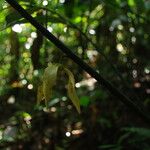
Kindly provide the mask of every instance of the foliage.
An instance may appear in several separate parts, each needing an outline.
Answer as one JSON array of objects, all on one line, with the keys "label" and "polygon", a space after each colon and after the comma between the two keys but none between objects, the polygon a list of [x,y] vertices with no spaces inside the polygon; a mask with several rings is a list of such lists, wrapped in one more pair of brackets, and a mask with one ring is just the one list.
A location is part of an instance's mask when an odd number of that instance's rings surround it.
[{"label": "foliage", "polygon": [[58,75],[58,73],[60,70],[65,72],[68,75],[69,79],[67,88],[68,92],[68,95],[74,105],[79,113],[80,113],[80,108],[79,99],[76,94],[75,89],[75,83],[73,74],[68,69],[64,67],[60,64],[55,64],[49,63],[47,68],[45,69],[43,77],[43,81],[41,85],[39,86],[38,91],[37,97],[38,105],[43,98],[45,99],[46,106],[47,104],[50,99],[52,95],[52,89],[53,87],[56,83],[56,79]]},{"label": "foliage", "polygon": [[[33,26],[16,11],[4,1],[0,1],[0,85],[0,149],[50,149],[63,150],[67,149],[74,150],[95,150],[99,149],[124,150],[128,149],[145,150],[150,149],[149,138],[150,140],[149,127],[137,114],[132,113],[132,111],[121,103],[116,100],[107,90],[97,84],[97,82],[61,52],[51,43],[44,38],[42,34],[33,28]],[[146,0],[113,0],[115,1],[107,0],[42,0],[17,0],[33,17],[63,42],[77,55],[103,76],[128,97],[139,104],[144,104],[145,109],[149,110],[150,98],[150,89],[149,85],[150,79],[150,56],[149,45],[150,41],[149,32],[150,34],[149,26],[150,20],[148,17],[150,13],[150,3]],[[37,106],[36,104],[36,97],[37,91],[42,82],[41,79],[43,77],[43,82],[48,88],[46,95],[48,110],[42,100]],[[76,91],[79,98],[81,109],[80,115],[76,112],[69,99],[77,99],[76,94],[72,95],[71,88],[74,87],[74,80],[72,74],[74,74]],[[50,61],[53,64],[59,64],[66,67],[64,71],[60,71],[59,67],[49,68],[47,74],[45,69]],[[68,97],[67,92],[66,79],[68,79]],[[79,112],[79,105],[73,102],[77,109]],[[53,76],[50,77],[53,70],[55,70]],[[49,93],[53,87],[53,94]],[[43,93],[42,87],[39,93]],[[47,78],[43,76],[46,73]]]}]

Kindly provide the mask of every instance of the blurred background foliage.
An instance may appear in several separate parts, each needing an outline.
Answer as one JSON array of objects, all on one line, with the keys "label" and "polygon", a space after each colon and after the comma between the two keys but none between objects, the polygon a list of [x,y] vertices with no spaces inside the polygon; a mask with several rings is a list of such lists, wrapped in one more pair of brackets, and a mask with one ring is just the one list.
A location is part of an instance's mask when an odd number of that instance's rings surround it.
[{"label": "blurred background foliage", "polygon": [[[150,150],[150,133],[149,126],[139,117],[123,104],[121,103],[105,89],[98,85],[96,81],[68,58],[50,42],[43,37],[27,20],[23,18],[9,5],[5,1],[1,0],[0,3],[0,97],[0,149],[15,150],[19,149],[44,150],[101,150],[105,149],[118,150],[126,150],[130,149],[139,150]],[[150,22],[150,0],[46,0],[17,0],[31,15],[71,49],[75,53],[124,93],[136,102],[143,103],[146,109],[150,109],[150,53],[149,49],[150,37],[149,38],[150,30],[149,26]],[[73,71],[76,81],[76,87],[80,102],[82,111],[81,115],[78,114],[66,95],[66,78],[64,74],[59,78],[51,99],[48,104],[49,108],[47,109],[44,104],[36,106],[36,94],[38,85],[40,85],[40,78],[48,62],[61,63]]]}]

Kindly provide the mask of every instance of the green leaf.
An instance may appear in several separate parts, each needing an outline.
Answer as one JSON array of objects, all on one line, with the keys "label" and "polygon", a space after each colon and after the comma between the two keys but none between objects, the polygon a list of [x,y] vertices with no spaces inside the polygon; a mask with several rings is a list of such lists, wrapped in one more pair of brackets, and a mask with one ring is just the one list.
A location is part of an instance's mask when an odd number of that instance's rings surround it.
[{"label": "green leaf", "polygon": [[13,11],[15,12],[12,12],[6,16],[5,21],[6,19],[6,24],[14,24],[12,23],[16,22],[16,20],[18,20],[22,18],[22,17],[17,11]]},{"label": "green leaf", "polygon": [[75,107],[80,114],[80,106],[79,99],[76,93],[75,88],[75,82],[74,77],[71,71],[64,67],[60,64],[55,64],[49,63],[47,68],[45,69],[43,77],[43,82],[38,88],[37,97],[37,101],[38,105],[43,99],[45,99],[46,107],[47,105],[48,99],[49,101],[52,95],[52,89],[53,87],[56,83],[58,73],[59,69],[61,71],[65,71],[65,72],[68,76],[68,82],[67,89],[68,95],[72,102]]},{"label": "green leaf", "polygon": [[69,79],[67,88],[68,90],[68,95],[72,102],[76,108],[79,114],[81,111],[80,110],[80,106],[79,99],[76,93],[75,88],[75,82],[74,77],[71,71],[66,68],[64,68],[64,70],[68,75]]},{"label": "green leaf", "polygon": [[90,101],[89,97],[85,96],[84,96],[80,98],[80,105],[86,107],[89,105]]},{"label": "green leaf", "polygon": [[142,138],[142,136],[148,138],[150,138],[150,129],[146,128],[130,127],[131,128],[127,127],[129,128],[124,128],[121,130],[126,131],[131,133],[135,133],[137,136],[141,136]]},{"label": "green leaf", "polygon": [[52,63],[48,64],[48,66],[45,70],[43,77],[43,92],[46,103],[47,105],[47,101],[50,100],[50,99],[52,95],[52,88],[56,83],[58,69],[60,65],[56,64],[50,64]]},{"label": "green leaf", "polygon": [[[5,22],[6,20],[4,29],[8,27],[12,26],[18,23],[24,23],[29,22],[21,16],[17,11],[11,11],[5,18]],[[31,8],[26,10],[29,14],[31,14],[39,10],[40,9],[35,8]]]},{"label": "green leaf", "polygon": [[132,7],[135,6],[135,1],[133,0],[128,0],[129,7],[130,6]]},{"label": "green leaf", "polygon": [[[28,23],[28,21],[21,16],[17,11],[14,11],[10,13],[5,17],[5,23],[2,24],[4,25],[0,27],[0,30],[3,30],[16,24],[21,24]],[[50,15],[52,16],[47,16],[47,18],[48,22],[57,23],[65,23],[65,21],[60,18],[59,17],[55,15]],[[40,8],[36,7],[34,8],[30,8],[25,10],[30,14],[32,14],[39,11],[40,10],[42,9]],[[32,18],[36,19],[39,23],[43,23],[45,21],[45,17],[43,16],[38,15]]]}]

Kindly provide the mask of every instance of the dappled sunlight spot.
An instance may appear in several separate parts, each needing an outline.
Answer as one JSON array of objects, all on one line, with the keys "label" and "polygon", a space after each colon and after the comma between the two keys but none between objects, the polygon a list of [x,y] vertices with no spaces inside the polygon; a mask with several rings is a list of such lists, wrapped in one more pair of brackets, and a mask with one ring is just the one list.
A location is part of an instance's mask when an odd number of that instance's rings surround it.
[{"label": "dappled sunlight spot", "polygon": [[76,88],[80,88],[81,87],[80,83],[76,83],[75,86]]},{"label": "dappled sunlight spot", "polygon": [[138,61],[135,57],[132,61],[135,65]]},{"label": "dappled sunlight spot", "polygon": [[31,35],[32,38],[37,38],[37,33],[36,32],[32,32]]},{"label": "dappled sunlight spot", "polygon": [[119,24],[117,28],[120,30],[123,30],[123,25]]},{"label": "dappled sunlight spot", "polygon": [[25,121],[27,125],[31,124],[31,120],[32,118],[30,114],[26,113],[25,113],[24,117],[24,121]]},{"label": "dappled sunlight spot", "polygon": [[25,57],[24,62],[28,63],[26,62],[30,62],[30,58],[26,58]]},{"label": "dappled sunlight spot", "polygon": [[25,76],[25,75],[21,73],[19,76],[22,80]]},{"label": "dappled sunlight spot", "polygon": [[52,112],[56,112],[57,111],[56,107],[51,107],[50,110]]},{"label": "dappled sunlight spot", "polygon": [[30,84],[26,87],[30,90],[34,89],[33,88],[33,85],[31,84]]},{"label": "dappled sunlight spot", "polygon": [[47,15],[47,11],[46,10],[42,10],[44,11],[42,12],[45,17]]},{"label": "dappled sunlight spot", "polygon": [[23,28],[26,28],[26,24],[21,24],[19,25]]},{"label": "dappled sunlight spot", "polygon": [[61,41],[65,41],[65,37],[63,36],[59,36],[59,38]]},{"label": "dappled sunlight spot", "polygon": [[15,102],[15,95],[14,97],[13,95],[9,97],[7,101],[8,104],[14,104]]},{"label": "dappled sunlight spot", "polygon": [[24,79],[20,82],[24,85],[27,84],[27,80],[25,79]]},{"label": "dappled sunlight spot", "polygon": [[132,34],[135,30],[135,28],[131,27],[130,26],[129,30]]},{"label": "dappled sunlight spot", "polygon": [[95,50],[88,50],[87,53],[88,58],[92,61],[95,61],[95,58],[98,54],[99,53]]},{"label": "dappled sunlight spot", "polygon": [[67,27],[65,27],[64,30],[65,34],[67,31]]},{"label": "dappled sunlight spot", "polygon": [[89,90],[93,90],[95,86],[95,84],[97,81],[93,78],[88,78],[90,79],[83,80],[75,84],[76,87],[78,88],[83,86],[87,86]]},{"label": "dappled sunlight spot", "polygon": [[8,5],[5,0],[3,4],[2,2],[2,8],[5,9],[9,6]]},{"label": "dappled sunlight spot", "polygon": [[35,75],[33,76],[37,76],[39,73],[39,71],[38,70],[34,70],[33,74]]},{"label": "dappled sunlight spot", "polygon": [[30,37],[27,39],[27,44],[28,42],[31,46],[33,43],[33,39],[34,38]]},{"label": "dappled sunlight spot", "polygon": [[44,138],[44,142],[47,144],[51,142],[50,141],[48,138]]},{"label": "dappled sunlight spot", "polygon": [[83,129],[76,129],[78,130],[73,130],[70,132],[74,135],[79,135],[83,133]]},{"label": "dappled sunlight spot", "polygon": [[46,10],[42,10],[44,11],[42,12],[44,16],[47,15],[47,11]]},{"label": "dappled sunlight spot", "polygon": [[51,32],[53,31],[53,28],[49,26],[47,29],[50,33]]},{"label": "dappled sunlight spot", "polygon": [[42,6],[47,6],[48,5],[48,1],[46,0],[44,0],[42,4],[44,5]]},{"label": "dappled sunlight spot", "polygon": [[25,43],[25,47],[26,49],[30,49],[31,45],[29,43]]},{"label": "dappled sunlight spot", "polygon": [[30,49],[30,48],[33,43],[33,38],[29,37],[27,40],[26,44],[25,42],[25,47],[26,49]]},{"label": "dappled sunlight spot", "polygon": [[65,3],[65,0],[60,0],[58,1],[62,4]]},{"label": "dappled sunlight spot", "polygon": [[[97,6],[90,14],[91,19],[92,18],[96,18],[94,17],[99,18],[104,14],[103,8],[103,5],[101,4],[97,5]],[[89,13],[89,12],[88,11],[88,13]],[[88,14],[87,13],[87,15],[88,15]]]},{"label": "dappled sunlight spot", "polygon": [[29,52],[25,52],[21,55],[25,58],[29,58],[30,57],[30,53]]},{"label": "dappled sunlight spot", "polygon": [[134,35],[131,39],[132,44],[134,44],[136,41],[136,37]]},{"label": "dappled sunlight spot", "polygon": [[141,87],[141,83],[139,82],[135,82],[133,86],[136,88],[140,88]]},{"label": "dappled sunlight spot", "polygon": [[44,112],[48,113],[49,111],[49,109],[45,107],[43,109]]},{"label": "dappled sunlight spot", "polygon": [[123,47],[122,44],[118,43],[117,45],[117,49],[120,53],[121,52],[123,51]]},{"label": "dappled sunlight spot", "polygon": [[150,70],[147,68],[145,68],[144,71],[147,75],[148,74],[150,73]]},{"label": "dappled sunlight spot", "polygon": [[133,78],[136,78],[137,76],[137,70],[133,70],[132,72]]},{"label": "dappled sunlight spot", "polygon": [[146,89],[146,93],[149,94],[150,94],[150,89]]},{"label": "dappled sunlight spot", "polygon": [[82,48],[80,47],[78,47],[77,52],[78,50],[78,54],[82,54],[83,52]]},{"label": "dappled sunlight spot", "polygon": [[126,50],[124,48],[121,43],[118,43],[116,47],[118,52],[120,52],[122,54],[126,54]]},{"label": "dappled sunlight spot", "polygon": [[12,28],[13,31],[19,33],[23,32],[22,31],[22,27],[18,24],[15,24]]},{"label": "dappled sunlight spot", "polygon": [[93,35],[96,33],[94,29],[90,29],[89,32],[92,36]]},{"label": "dappled sunlight spot", "polygon": [[117,33],[117,37],[119,40],[123,40],[123,34],[120,32]]},{"label": "dappled sunlight spot", "polygon": [[70,132],[66,132],[65,134],[68,138],[69,136],[70,138],[71,134]]},{"label": "dappled sunlight spot", "polygon": [[66,101],[67,99],[68,98],[64,96],[63,98],[62,96],[62,101]]}]

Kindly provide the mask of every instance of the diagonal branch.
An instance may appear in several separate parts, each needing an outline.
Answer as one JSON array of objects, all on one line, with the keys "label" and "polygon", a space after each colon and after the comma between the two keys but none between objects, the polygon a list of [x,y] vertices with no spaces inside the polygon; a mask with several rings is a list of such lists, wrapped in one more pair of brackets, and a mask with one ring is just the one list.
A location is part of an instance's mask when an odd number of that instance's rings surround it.
[{"label": "diagonal branch", "polygon": [[135,103],[125,95],[122,93],[116,88],[108,81],[105,79],[98,73],[81,59],[76,55],[63,43],[58,39],[51,33],[34,19],[30,14],[26,12],[26,10],[21,7],[15,0],[5,0],[15,9],[25,18],[38,30],[48,39],[58,48],[64,53],[72,60],[77,64],[84,70],[88,73],[94,78],[98,81],[99,85],[100,84],[110,91],[113,95],[117,97],[117,99],[121,101],[126,105],[132,109],[134,110],[134,112],[139,114],[143,119],[149,123],[150,123],[150,115],[141,107]]}]

